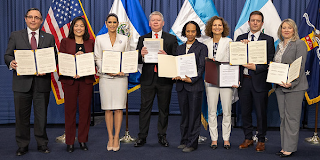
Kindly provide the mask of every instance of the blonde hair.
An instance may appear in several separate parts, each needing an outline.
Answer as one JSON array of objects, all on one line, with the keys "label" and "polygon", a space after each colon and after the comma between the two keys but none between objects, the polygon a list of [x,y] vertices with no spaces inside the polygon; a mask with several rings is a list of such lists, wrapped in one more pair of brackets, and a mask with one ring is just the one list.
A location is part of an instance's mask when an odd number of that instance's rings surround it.
[{"label": "blonde hair", "polygon": [[295,41],[299,39],[300,39],[298,33],[298,29],[296,24],[292,19],[288,18],[288,19],[283,20],[280,25],[278,29],[277,36],[278,34],[278,38],[282,41],[284,41],[284,39],[281,33],[283,24],[286,23],[294,29],[294,33],[292,39],[291,37],[291,41]]}]

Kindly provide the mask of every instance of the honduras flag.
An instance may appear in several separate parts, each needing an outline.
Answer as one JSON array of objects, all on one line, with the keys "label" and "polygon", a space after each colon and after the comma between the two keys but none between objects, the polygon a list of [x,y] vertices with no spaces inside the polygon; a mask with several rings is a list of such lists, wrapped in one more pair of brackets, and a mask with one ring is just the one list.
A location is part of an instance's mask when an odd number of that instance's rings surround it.
[{"label": "honduras flag", "polygon": [[320,40],[320,28],[316,28],[320,26],[320,15],[319,11],[320,7],[320,1],[318,0],[311,0],[304,14],[303,15],[299,28],[299,34],[301,38],[301,40],[305,41],[306,44],[308,49],[308,53],[305,68],[307,78],[309,86],[308,90],[305,94],[306,99],[309,105],[311,105],[319,102],[320,100],[320,64],[320,50],[319,46]]},{"label": "honduras flag", "polygon": [[[119,21],[118,32],[120,34],[126,35],[129,37],[130,43],[130,50],[135,50],[138,42],[139,37],[148,33],[152,31],[151,30],[149,26],[148,20],[140,4],[139,0],[114,0],[113,4],[109,13],[115,13],[118,17]],[[128,93],[130,93],[140,88],[140,80],[142,65],[139,64],[138,71],[139,72],[134,73],[130,73],[128,80],[129,80],[128,87]],[[108,31],[105,24],[104,25],[97,35],[99,35],[107,33]]]},{"label": "honduras flag", "polygon": [[[191,20],[196,22],[199,26],[201,31],[201,37],[197,39],[201,42],[205,41],[206,39],[211,38],[207,36],[206,37],[204,32],[206,23],[210,18],[214,16],[218,16],[218,13],[212,0],[185,0],[175,21],[169,33],[175,35],[177,38],[179,45],[183,44],[187,40],[186,37],[182,37],[181,34],[182,29],[186,22],[191,21]],[[206,93],[204,90],[203,94],[202,109],[201,121],[205,129],[207,129],[208,123],[208,107]],[[220,103],[219,101],[217,112],[218,115],[222,112],[222,108]]]},{"label": "honduras flag", "polygon": [[205,41],[205,40],[210,37],[205,36],[204,32],[206,23],[210,18],[214,16],[218,16],[218,13],[212,0],[185,0],[175,21],[169,33],[175,35],[177,38],[179,45],[183,44],[187,40],[186,38],[181,36],[181,33],[182,29],[186,22],[191,21],[191,20],[196,22],[200,27],[200,29],[202,33],[201,38],[197,39],[201,42]]},{"label": "honduras flag", "polygon": [[277,30],[281,23],[281,20],[276,9],[271,1],[272,0],[246,0],[246,1],[239,19],[237,24],[235,28],[234,36],[234,40],[240,35],[246,33],[250,31],[250,28],[248,23],[249,17],[251,12],[255,11],[259,11],[263,13],[264,19],[264,24],[263,24],[261,32],[273,37],[275,42],[275,46],[277,46],[279,42],[279,39],[277,35]]}]

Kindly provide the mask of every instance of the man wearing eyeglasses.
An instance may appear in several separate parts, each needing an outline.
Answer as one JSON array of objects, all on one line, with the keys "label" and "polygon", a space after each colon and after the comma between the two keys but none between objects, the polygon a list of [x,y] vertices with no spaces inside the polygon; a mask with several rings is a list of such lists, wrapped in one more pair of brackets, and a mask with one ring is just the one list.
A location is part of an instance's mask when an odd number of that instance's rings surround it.
[{"label": "man wearing eyeglasses", "polygon": [[13,71],[12,89],[14,93],[15,114],[16,120],[16,141],[19,148],[16,153],[17,157],[27,153],[30,140],[30,121],[31,107],[33,103],[34,115],[34,133],[37,144],[38,151],[45,153],[51,152],[47,146],[48,142],[48,139],[46,131],[47,115],[47,110],[51,88],[51,74],[44,74],[21,76],[17,76],[16,68],[20,65],[15,61],[14,50],[33,50],[40,48],[55,47],[55,41],[53,35],[44,32],[39,29],[43,21],[41,13],[37,8],[30,8],[25,15],[25,21],[28,28],[18,31],[12,32],[8,44],[6,52],[4,56],[5,62],[9,69]]}]

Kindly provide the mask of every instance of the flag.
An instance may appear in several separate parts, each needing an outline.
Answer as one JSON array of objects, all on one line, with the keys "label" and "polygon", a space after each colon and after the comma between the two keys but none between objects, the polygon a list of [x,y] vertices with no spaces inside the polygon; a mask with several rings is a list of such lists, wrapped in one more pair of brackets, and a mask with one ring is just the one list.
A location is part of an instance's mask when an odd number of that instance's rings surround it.
[{"label": "flag", "polygon": [[194,21],[199,25],[201,32],[201,37],[196,39],[198,39],[201,43],[202,42],[209,38],[207,35],[206,37],[204,32],[206,23],[210,18],[214,16],[218,16],[218,13],[212,0],[185,0],[174,23],[169,33],[175,35],[177,38],[179,45],[183,44],[187,40],[186,37],[182,37],[181,34],[182,29],[185,24],[189,21]]},{"label": "flag", "polygon": [[[183,44],[187,40],[186,37],[182,37],[181,32],[184,25],[189,21],[194,21],[199,25],[201,32],[201,37],[196,39],[198,39],[201,43],[211,37],[209,37],[205,35],[205,26],[207,22],[210,18],[214,16],[218,16],[218,13],[212,0],[185,0],[173,25],[169,33],[175,35],[177,38],[179,45]],[[208,109],[207,98],[205,90],[204,89],[203,95],[202,106],[201,121],[205,129],[207,129],[208,123]],[[217,110],[217,114],[221,113],[222,110],[220,102]],[[204,78],[204,73],[203,76]]]},{"label": "flag", "polygon": [[[48,11],[45,21],[43,25],[42,30],[53,35],[55,39],[56,46],[59,50],[60,46],[60,43],[62,39],[68,37],[70,25],[72,20],[76,17],[80,16],[84,17],[87,23],[89,31],[90,37],[91,39],[95,39],[95,37],[94,32],[93,32],[87,17],[85,13],[80,0],[63,0],[65,1],[57,0],[52,0],[52,3]],[[51,73],[51,87],[56,100],[56,104],[60,104],[64,103],[64,94],[61,82],[57,80],[59,79],[58,71],[56,72]],[[98,77],[95,77],[97,82]]]},{"label": "flag", "polygon": [[320,100],[320,84],[319,86],[320,80],[320,72],[319,68],[320,64],[320,51],[319,47],[320,39],[320,32],[318,27],[320,26],[320,1],[318,0],[311,0],[304,14],[303,15],[299,28],[299,33],[301,40],[303,40],[306,44],[308,49],[308,53],[305,66],[305,69],[309,87],[305,94],[306,99],[309,105],[311,105],[319,102]]},{"label": "flag", "polygon": [[[119,23],[118,30],[117,30],[119,34],[122,34],[128,36],[130,41],[130,50],[135,50],[138,42],[139,37],[148,33],[152,31],[150,29],[148,20],[140,4],[139,0],[114,0],[113,4],[109,13],[115,13],[118,17]],[[138,72],[134,73],[130,73],[128,79],[128,93],[130,93],[140,88],[140,78],[142,71],[142,65],[140,64],[139,63]],[[105,24],[104,25],[98,33],[97,36],[103,34],[107,33],[108,31]]]},{"label": "flag", "polygon": [[278,13],[271,0],[246,0],[246,1],[239,19],[237,24],[235,28],[234,37],[235,41],[237,37],[242,34],[247,33],[251,30],[250,29],[248,22],[249,18],[251,12],[255,11],[259,11],[263,13],[264,19],[264,23],[262,27],[261,31],[266,34],[273,37],[275,42],[275,46],[277,46],[279,42],[279,39],[277,35],[278,27],[281,23],[281,20]]}]

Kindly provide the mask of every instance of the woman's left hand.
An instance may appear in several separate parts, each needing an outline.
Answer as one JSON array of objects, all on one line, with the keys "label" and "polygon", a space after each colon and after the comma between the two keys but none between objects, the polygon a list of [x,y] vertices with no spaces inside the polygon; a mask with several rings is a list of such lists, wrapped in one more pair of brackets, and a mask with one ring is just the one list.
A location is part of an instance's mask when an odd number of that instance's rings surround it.
[{"label": "woman's left hand", "polygon": [[286,83],[282,82],[282,84],[278,84],[281,86],[286,88],[290,88],[291,87],[291,83]]},{"label": "woman's left hand", "polygon": [[85,53],[81,51],[79,51],[74,55],[80,55]]},{"label": "woman's left hand", "polygon": [[187,75],[184,76],[187,78],[182,78],[182,81],[189,83],[192,83],[191,77],[190,79]]}]

